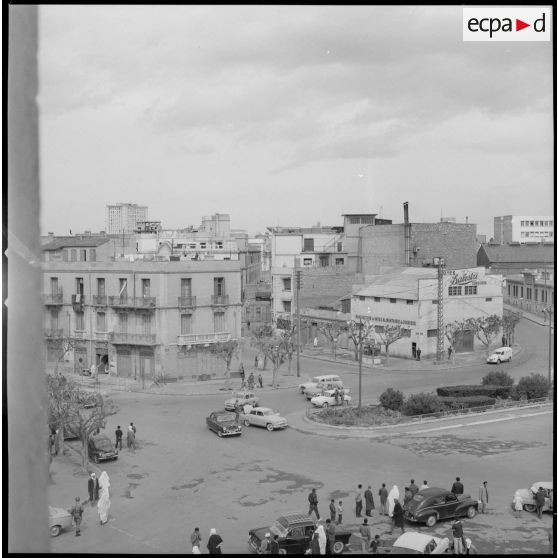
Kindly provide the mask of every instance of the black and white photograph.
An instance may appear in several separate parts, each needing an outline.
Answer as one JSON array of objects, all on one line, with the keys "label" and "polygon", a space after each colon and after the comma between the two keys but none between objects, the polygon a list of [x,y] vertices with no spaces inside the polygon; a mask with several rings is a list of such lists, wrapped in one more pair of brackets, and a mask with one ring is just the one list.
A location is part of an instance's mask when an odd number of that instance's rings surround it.
[{"label": "black and white photograph", "polygon": [[192,4],[6,4],[4,15],[6,185],[3,202],[3,410],[7,548],[10,553],[186,554],[555,554],[555,438],[556,2],[539,4],[232,5]]}]

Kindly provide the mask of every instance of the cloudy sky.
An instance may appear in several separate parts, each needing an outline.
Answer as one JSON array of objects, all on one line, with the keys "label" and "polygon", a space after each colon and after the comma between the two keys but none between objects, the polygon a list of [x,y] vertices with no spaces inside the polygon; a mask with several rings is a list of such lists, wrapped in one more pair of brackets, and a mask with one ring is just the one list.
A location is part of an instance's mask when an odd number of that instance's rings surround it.
[{"label": "cloudy sky", "polygon": [[341,224],[343,212],[371,212],[401,223],[404,200],[409,202],[411,222],[438,221],[441,216],[477,223],[479,233],[492,236],[494,215],[549,215],[553,213],[552,42],[462,42],[462,7],[318,6],[44,6],[39,7],[40,33],[40,109],[42,234],[105,229],[106,204],[126,201],[149,206],[149,217],[170,228],[200,223],[202,214],[230,213],[232,227],[255,233],[276,225]]}]

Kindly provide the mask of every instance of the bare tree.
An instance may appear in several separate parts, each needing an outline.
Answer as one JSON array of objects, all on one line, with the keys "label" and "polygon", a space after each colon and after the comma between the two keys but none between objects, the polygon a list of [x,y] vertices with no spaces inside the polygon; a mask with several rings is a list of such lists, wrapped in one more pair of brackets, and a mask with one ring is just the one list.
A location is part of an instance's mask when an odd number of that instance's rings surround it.
[{"label": "bare tree", "polygon": [[386,350],[386,364],[389,364],[389,349],[390,345],[404,336],[405,332],[401,326],[397,325],[388,325],[381,328],[379,328],[376,332],[385,346]]},{"label": "bare tree", "polygon": [[266,341],[263,348],[264,353],[273,364],[272,388],[277,388],[277,382],[278,372],[281,366],[288,358],[288,356],[292,342],[290,335],[286,336],[282,333]]},{"label": "bare tree", "polygon": [[268,325],[264,325],[257,328],[253,328],[252,333],[252,338],[251,345],[257,349],[258,353],[264,357],[263,368],[265,371],[267,363],[267,355],[264,349],[269,340],[273,334],[272,327]]},{"label": "bare tree", "polygon": [[520,321],[522,317],[521,313],[513,312],[505,312],[502,318],[502,332],[506,339],[506,343],[511,347],[514,342],[514,338],[515,328]]},{"label": "bare tree", "polygon": [[339,337],[347,328],[346,324],[334,321],[329,321],[327,322],[323,322],[318,326],[318,330],[326,337],[331,348],[333,357],[336,358],[337,345]]},{"label": "bare tree", "polygon": [[485,346],[487,358],[490,350],[490,344],[494,338],[498,335],[502,327],[502,319],[495,314],[484,317],[476,318],[470,318],[465,321],[467,329],[472,330],[477,339]]},{"label": "bare tree", "polygon": [[237,340],[228,340],[230,341],[219,342],[211,345],[210,352],[217,358],[224,361],[226,365],[225,376],[225,387],[230,388],[230,366],[233,358],[238,352],[239,344]]},{"label": "bare tree", "polygon": [[374,331],[374,327],[369,318],[348,321],[347,323],[346,332],[354,345],[355,360],[359,361],[359,353],[362,348],[361,345],[369,336]]},{"label": "bare tree", "polygon": [[466,328],[466,321],[454,321],[454,322],[446,324],[444,330],[445,336],[448,341],[450,348],[451,346],[452,363],[455,364],[455,348],[457,340],[462,333]]}]

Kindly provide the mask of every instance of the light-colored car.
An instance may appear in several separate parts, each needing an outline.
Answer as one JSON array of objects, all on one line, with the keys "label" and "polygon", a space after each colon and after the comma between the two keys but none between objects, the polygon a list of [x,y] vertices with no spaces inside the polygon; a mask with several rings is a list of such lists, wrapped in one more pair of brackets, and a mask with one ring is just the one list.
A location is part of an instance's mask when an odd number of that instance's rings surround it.
[{"label": "light-colored car", "polygon": [[252,391],[244,391],[240,392],[234,393],[232,398],[226,400],[224,405],[226,410],[234,411],[236,406],[239,405],[242,407],[247,404],[252,406],[257,407],[259,403],[259,398],[254,395],[256,394]]},{"label": "light-colored car", "polygon": [[400,536],[393,544],[392,548],[380,547],[380,553],[399,554],[442,554],[447,552],[449,548],[449,539],[435,537],[429,534],[412,531],[407,531]]},{"label": "light-colored car", "polygon": [[281,429],[286,428],[288,424],[286,419],[270,408],[262,407],[259,407],[252,409],[246,414],[245,413],[244,422],[245,426],[249,426],[253,425],[267,428],[267,430],[272,431],[276,429]]},{"label": "light-colored car", "polygon": [[310,388],[305,391],[304,394],[307,400],[311,400],[312,398],[322,394],[324,391],[331,390],[335,390],[336,386],[339,389],[343,389],[344,393],[346,394],[350,393],[350,389],[345,387],[341,384],[332,383],[331,381],[327,383],[320,383],[314,388]]},{"label": "light-colored car", "polygon": [[502,347],[497,349],[487,358],[486,362],[492,364],[490,363],[511,362],[512,358],[513,352],[512,348],[508,347]]},{"label": "light-colored car", "polygon": [[304,394],[307,389],[314,389],[318,384],[325,383],[332,383],[336,385],[342,385],[342,381],[338,375],[330,374],[326,375],[321,375],[314,377],[311,381],[299,384],[299,391]]},{"label": "light-colored car", "polygon": [[72,515],[66,509],[49,506],[49,523],[50,535],[54,537],[58,536],[63,529],[72,528]]},{"label": "light-colored car", "polygon": [[349,405],[353,399],[348,395],[344,393],[343,398],[339,397],[337,401],[335,398],[335,390],[327,390],[322,394],[314,397],[310,400],[311,404],[317,407],[326,407],[340,405]]},{"label": "light-colored car", "polygon": [[523,507],[525,511],[532,512],[536,511],[536,506],[535,495],[541,486],[545,492],[545,503],[542,511],[553,511],[554,507],[553,502],[553,483],[546,481],[540,481],[535,483],[528,489],[517,489],[514,495],[518,493],[521,497],[523,502]]}]

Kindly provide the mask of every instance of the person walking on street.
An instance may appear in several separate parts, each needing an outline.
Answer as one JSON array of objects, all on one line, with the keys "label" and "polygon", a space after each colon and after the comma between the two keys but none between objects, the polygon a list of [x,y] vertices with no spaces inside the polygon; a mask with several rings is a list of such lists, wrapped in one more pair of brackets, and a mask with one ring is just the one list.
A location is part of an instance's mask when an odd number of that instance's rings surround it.
[{"label": "person walking on street", "polygon": [[92,506],[96,500],[95,495],[96,490],[95,489],[97,484],[97,494],[98,492],[98,481],[97,481],[95,473],[94,472],[90,474],[87,485],[88,487],[89,501]]},{"label": "person walking on street", "polygon": [[414,495],[418,493],[419,489],[417,485],[415,484],[414,479],[411,479],[409,487],[409,488],[414,498]]},{"label": "person walking on street", "polygon": [[108,522],[109,511],[111,503],[110,500],[109,488],[110,486],[110,480],[108,474],[104,470],[100,476],[99,480],[100,496],[97,506],[100,522],[101,526]]},{"label": "person walking on street", "polygon": [[136,429],[136,428],[133,422],[131,422],[130,425],[130,426],[133,431],[135,436],[137,430]]},{"label": "person walking on street", "polygon": [[426,480],[425,481],[424,479],[423,484],[419,489],[419,491],[424,490],[429,488],[429,487]]},{"label": "person walking on street", "polygon": [[254,374],[251,372],[248,378],[248,386],[249,390],[253,390],[254,388]]},{"label": "person walking on street", "polygon": [[367,489],[364,493],[365,505],[365,515],[369,517],[371,517],[372,516],[372,512],[375,508],[372,490],[370,485],[369,484]]},{"label": "person walking on street", "polygon": [[328,518],[326,521],[326,535],[327,539],[326,544],[326,554],[333,554],[333,550],[335,542],[335,537],[336,529],[333,520]]},{"label": "person walking on street", "polygon": [[216,528],[210,528],[210,534],[207,545],[208,553],[211,554],[222,554],[222,546],[223,540],[217,533]]},{"label": "person walking on street", "polygon": [[337,519],[337,523],[338,525],[342,524],[343,515],[344,511],[343,508],[343,504],[341,500],[340,499],[337,505],[336,504]]},{"label": "person walking on street", "polygon": [[458,518],[452,523],[453,549],[453,554],[463,554],[463,527],[461,522]]},{"label": "person walking on street", "polygon": [[245,384],[245,372],[244,367],[242,362],[241,361],[239,368],[239,373],[241,381],[241,389],[244,388]]},{"label": "person walking on street", "polygon": [[515,515],[517,518],[521,518],[521,513],[523,509],[523,500],[520,494],[519,493],[515,493],[513,500]]},{"label": "person walking on street", "polygon": [[393,511],[393,523],[394,527],[399,527],[401,530],[401,534],[405,533],[404,520],[404,512],[402,507],[398,499],[393,500],[395,503]]},{"label": "person walking on street", "polygon": [[456,495],[459,495],[464,493],[464,487],[460,480],[460,477],[456,477],[456,479],[451,488],[451,492]]},{"label": "person walking on street", "polygon": [[356,509],[356,518],[361,517],[361,515],[363,504],[362,499],[363,501],[363,496],[362,483],[357,486],[355,497]]},{"label": "person walking on street", "polygon": [[543,508],[545,504],[546,495],[545,491],[541,485],[535,495],[535,499],[537,515],[539,519],[542,519],[542,514]]},{"label": "person walking on street", "polygon": [[478,501],[479,499],[481,509],[481,513],[485,513],[486,507],[488,503],[488,498],[487,481],[483,481],[483,482],[479,488],[479,496]]},{"label": "person walking on street", "polygon": [[258,379],[259,387],[262,388],[263,388],[263,379],[261,375],[261,374],[258,375]]},{"label": "person walking on street", "polygon": [[379,490],[378,494],[380,498],[380,515],[388,515],[388,492],[385,483],[383,483],[381,488]]},{"label": "person walking on street", "polygon": [[131,424],[128,429],[127,434],[127,447],[135,450],[136,446],[135,445],[135,433]]},{"label": "person walking on street", "polygon": [[309,508],[308,515],[310,516],[314,510],[316,517],[317,520],[321,519],[320,518],[320,516],[317,505],[318,505],[318,499],[315,488],[313,488],[308,496]]},{"label": "person walking on street", "polygon": [[416,360],[419,361],[421,360],[421,350],[422,349],[418,348],[416,350]]},{"label": "person walking on street", "polygon": [[361,536],[361,542],[362,554],[368,554],[370,546],[371,540],[371,532],[370,527],[368,524],[368,519],[364,517],[363,524],[359,528],[360,538]]},{"label": "person walking on street", "polygon": [[335,500],[333,499],[331,499],[329,507],[330,513],[330,518],[332,522],[334,522],[336,517],[336,509]]},{"label": "person walking on street", "polygon": [[74,536],[81,536],[81,529],[80,529],[82,518],[83,513],[83,509],[80,502],[80,498],[76,496],[74,506],[69,510],[75,523],[76,531]]},{"label": "person walking on street", "polygon": [[450,345],[448,348],[448,360],[451,360],[452,353],[453,351],[453,349]]},{"label": "person walking on street", "polygon": [[192,547],[192,553],[195,554],[199,554],[201,553],[200,549],[200,545],[202,540],[199,528],[195,526],[194,532],[191,534],[190,538]]},{"label": "person walking on street", "polygon": [[115,431],[115,438],[116,440],[115,445],[115,449],[119,449],[122,450],[122,442],[123,432],[121,429],[120,425],[118,425],[116,430]]}]

